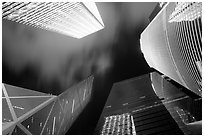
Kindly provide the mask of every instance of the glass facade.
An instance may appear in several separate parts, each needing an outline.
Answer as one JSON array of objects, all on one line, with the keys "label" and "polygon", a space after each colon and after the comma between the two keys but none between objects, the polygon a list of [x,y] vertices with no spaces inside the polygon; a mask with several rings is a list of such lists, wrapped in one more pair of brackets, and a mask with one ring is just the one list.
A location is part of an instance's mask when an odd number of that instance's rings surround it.
[{"label": "glass facade", "polygon": [[171,79],[157,72],[153,72],[145,75],[119,82],[114,84],[109,95],[95,130],[95,134],[121,134],[125,135],[126,134],[147,135],[180,135],[201,134],[202,130],[201,129],[202,126],[196,123],[201,123],[202,119],[202,98],[184,87],[180,85]]},{"label": "glass facade", "polygon": [[172,84],[172,81],[166,77],[164,77],[157,73],[151,73],[150,75],[152,83],[152,85],[156,94],[159,98],[162,98],[162,102],[171,115],[177,123],[180,129],[186,134],[192,134],[191,129],[189,129],[189,124],[196,123],[196,121],[201,121],[202,119],[202,98],[194,94],[195,95],[189,95],[187,90],[181,86],[174,86],[176,85]]},{"label": "glass facade", "polygon": [[95,3],[93,2],[86,3],[78,2],[3,2],[2,5],[2,15],[3,19],[5,19],[13,21],[38,28],[56,32],[77,38],[82,38],[88,35],[100,30],[104,28],[104,25],[102,20]]},{"label": "glass facade", "polygon": [[177,82],[193,92],[201,96],[202,92],[202,84],[201,86],[202,77],[199,66],[197,68],[197,62],[202,61],[202,53],[201,55],[202,47],[202,11],[202,3],[196,2],[179,3],[171,2],[166,4],[162,9],[147,27],[141,35],[141,49],[143,53],[146,60],[150,67],[154,68]]},{"label": "glass facade", "polygon": [[132,116],[128,113],[123,113],[125,114],[118,115],[114,115],[106,117],[105,118],[105,122],[103,126],[103,128],[101,132],[102,135],[134,135],[136,134],[134,126],[134,122],[131,120],[133,120],[133,116]]},{"label": "glass facade", "polygon": [[[13,86],[7,84],[3,84],[2,97],[2,109],[3,114],[2,117],[2,135],[9,134],[23,134],[44,135],[48,135],[65,134],[90,100],[92,92],[92,86],[94,77],[91,76],[86,79],[80,82],[79,84],[75,85],[62,93],[58,96],[54,96],[52,95]],[[86,90],[86,97],[83,97]]]}]

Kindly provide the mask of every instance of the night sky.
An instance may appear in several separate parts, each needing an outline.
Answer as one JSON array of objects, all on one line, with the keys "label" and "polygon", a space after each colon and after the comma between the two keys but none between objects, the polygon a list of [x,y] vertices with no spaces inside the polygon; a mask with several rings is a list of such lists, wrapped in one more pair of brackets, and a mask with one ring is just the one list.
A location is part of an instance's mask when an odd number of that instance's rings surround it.
[{"label": "night sky", "polygon": [[121,3],[96,3],[102,18],[105,25],[104,29],[81,39],[77,39],[56,33],[33,28],[20,24],[5,20],[2,20],[2,82],[13,85],[39,91],[47,93],[51,93],[57,95],[61,93],[66,89],[84,79],[92,73],[95,77],[94,81],[92,98],[90,102],[70,129],[68,134],[92,134],[99,118],[113,83],[123,80],[142,75],[152,71],[147,64],[140,49],[140,34],[149,23],[148,18],[157,3]]}]

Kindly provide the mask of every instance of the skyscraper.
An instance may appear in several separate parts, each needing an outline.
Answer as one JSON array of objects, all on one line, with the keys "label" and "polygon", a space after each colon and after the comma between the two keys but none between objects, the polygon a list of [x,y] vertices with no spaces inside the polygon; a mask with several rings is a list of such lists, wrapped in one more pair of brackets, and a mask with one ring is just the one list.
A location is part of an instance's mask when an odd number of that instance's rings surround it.
[{"label": "skyscraper", "polygon": [[[202,132],[202,98],[197,95],[193,93],[188,91],[187,89],[176,83],[172,80],[164,75],[162,75],[158,73],[150,73],[150,78],[152,83],[152,87],[156,95],[160,98],[162,102],[177,124],[184,134],[201,134]],[[194,127],[198,126],[197,129]]]},{"label": "skyscraper", "polygon": [[6,19],[20,23],[35,27],[56,32],[77,38],[82,38],[104,28],[104,25],[102,20],[95,3],[93,2],[37,2],[3,2],[2,5],[2,15],[3,19]]},{"label": "skyscraper", "polygon": [[94,77],[90,75],[90,77],[76,85],[68,89],[58,96],[43,93],[31,90],[9,85],[7,84],[3,84],[2,97],[2,135],[9,134],[16,135],[29,134],[40,135],[55,134],[65,134],[82,111],[90,100],[92,92],[92,86]]},{"label": "skyscraper", "polygon": [[157,15],[150,23],[146,28],[141,35],[141,49],[143,53],[146,60],[150,67],[154,68],[177,82],[198,95],[202,96],[202,76],[201,71],[202,63],[202,56],[201,52],[202,46],[202,3],[193,2],[183,3],[178,3],[167,3]]},{"label": "skyscraper", "polygon": [[[188,92],[188,90],[182,86],[178,87],[171,82],[169,78],[165,77],[156,71],[151,73],[123,81],[114,84],[111,90],[95,130],[95,134],[112,135],[120,135],[133,134],[140,135],[163,134],[167,135],[188,134],[201,134],[202,131],[200,123],[202,122],[202,98],[192,92]],[[196,124],[200,127],[195,130]]]}]

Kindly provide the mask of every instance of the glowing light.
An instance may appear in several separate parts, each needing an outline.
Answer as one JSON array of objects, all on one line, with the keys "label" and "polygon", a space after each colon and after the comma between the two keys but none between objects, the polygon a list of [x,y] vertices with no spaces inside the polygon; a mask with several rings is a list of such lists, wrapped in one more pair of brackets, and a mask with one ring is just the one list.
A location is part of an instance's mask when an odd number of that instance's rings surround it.
[{"label": "glowing light", "polygon": [[73,99],[72,109],[72,113],[73,113],[74,109],[75,100]]},{"label": "glowing light", "polygon": [[52,135],[53,135],[55,131],[55,118],[56,120],[55,116],[53,120],[53,124]]},{"label": "glowing light", "polygon": [[105,108],[111,108],[111,105],[110,105]]},{"label": "glowing light", "polygon": [[121,104],[124,106],[128,105],[128,103],[123,103],[125,104]]},{"label": "glowing light", "polygon": [[24,108],[22,107],[17,106],[13,106],[13,108],[24,110]]},{"label": "glowing light", "polygon": [[84,91],[83,98],[83,102],[85,100],[86,88]]}]

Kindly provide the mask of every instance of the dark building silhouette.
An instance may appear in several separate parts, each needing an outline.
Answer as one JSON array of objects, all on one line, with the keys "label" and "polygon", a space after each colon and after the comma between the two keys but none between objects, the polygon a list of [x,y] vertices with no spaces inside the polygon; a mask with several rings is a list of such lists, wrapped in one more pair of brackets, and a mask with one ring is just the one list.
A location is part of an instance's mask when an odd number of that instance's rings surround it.
[{"label": "dark building silhouette", "polygon": [[[201,134],[200,122],[202,114],[202,99],[195,94],[191,95],[188,94],[187,89],[182,86],[179,88],[170,82],[160,74],[156,72],[151,72],[153,73],[143,75],[138,77],[116,83],[113,86],[110,93],[102,113],[95,130],[95,134],[114,134],[118,135],[123,134],[135,134],[139,135],[162,134],[170,135],[193,134]],[[199,128],[193,129],[199,124]],[[197,125],[192,127],[191,125]]]},{"label": "dark building silhouette", "polygon": [[167,2],[158,2],[154,9],[153,10],[149,17],[149,21],[151,22],[160,11],[164,6],[165,4],[166,6]]},{"label": "dark building silhouette", "polygon": [[159,3],[157,3],[157,4],[153,10],[149,17],[149,18],[150,23],[159,12],[162,8],[162,6],[161,8]]},{"label": "dark building silhouette", "polygon": [[167,3],[155,17],[141,34],[141,49],[143,53],[146,60],[150,67],[154,68],[165,75],[169,77],[190,90],[200,96],[202,96],[202,76],[201,72],[202,64],[202,39],[201,41],[202,35],[202,2],[176,2],[174,3]]},{"label": "dark building silhouette", "polygon": [[90,100],[92,92],[92,86],[94,77],[90,75],[90,77],[82,81],[78,84],[73,86],[59,95],[60,96],[56,96],[35,91],[5,84],[3,84],[2,97],[2,135],[8,134],[17,135],[29,134],[38,135],[48,135],[65,134],[82,111]]}]

